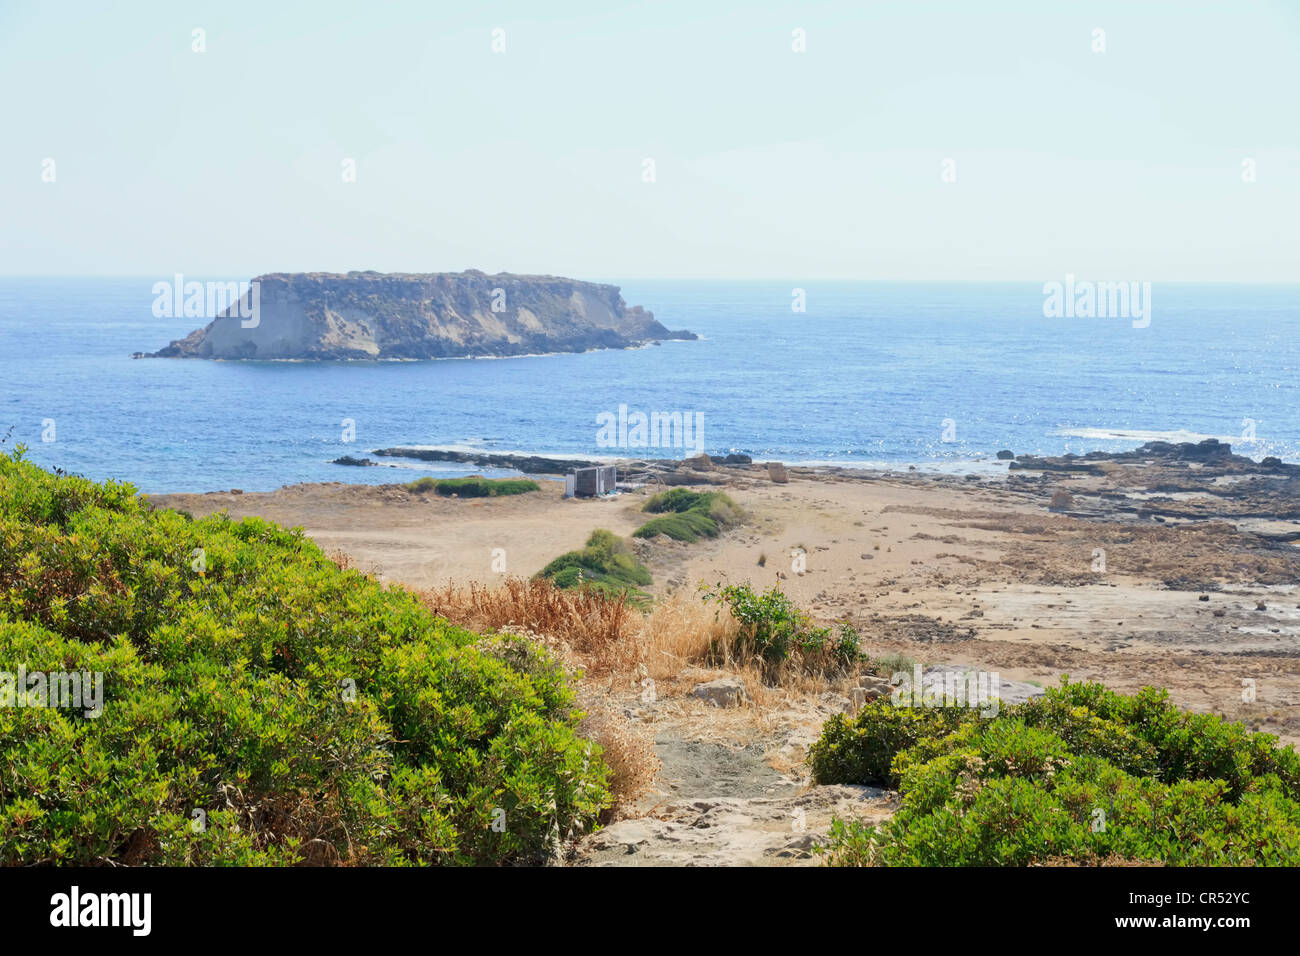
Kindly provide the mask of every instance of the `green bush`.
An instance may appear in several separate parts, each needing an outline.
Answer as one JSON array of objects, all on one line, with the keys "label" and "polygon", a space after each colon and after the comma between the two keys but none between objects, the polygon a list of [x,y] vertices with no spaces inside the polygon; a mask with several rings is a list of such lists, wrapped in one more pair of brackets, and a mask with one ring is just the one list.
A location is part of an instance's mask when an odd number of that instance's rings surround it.
[{"label": "green bush", "polygon": [[788,663],[792,663],[809,672],[845,669],[863,660],[858,633],[846,622],[833,629],[816,625],[807,613],[795,607],[792,601],[776,585],[759,595],[746,583],[737,585],[719,585],[702,588],[702,599],[718,601],[726,605],[740,626],[731,648],[714,648],[714,658],[732,657],[742,662],[757,660],[771,675]]},{"label": "green bush", "polygon": [[1151,688],[1127,697],[1097,684],[1063,682],[1027,704],[1002,709],[991,721],[966,708],[897,708],[880,700],[867,705],[853,718],[833,717],[809,755],[817,782],[897,785],[902,798],[898,812],[882,827],[837,821],[823,850],[835,865],[1020,865],[1048,861],[1086,864],[1112,859],[1173,865],[1295,865],[1300,863],[1300,759],[1292,747],[1278,747],[1276,738],[1211,715],[1185,713],[1170,705],[1165,691]]},{"label": "green bush", "polygon": [[643,511],[662,515],[647,522],[633,532],[633,537],[648,538],[663,534],[675,540],[692,543],[703,537],[716,537],[722,528],[737,523],[740,519],[739,509],[726,494],[719,492],[696,492],[683,488],[674,488],[652,496],[643,507]]},{"label": "green bush", "polygon": [[836,713],[823,727],[821,737],[810,747],[808,759],[815,780],[820,783],[852,783],[898,787],[898,775],[891,770],[895,756],[915,746],[922,740],[934,737],[943,738],[974,717],[974,712],[959,708],[919,708],[894,706],[889,698],[878,698],[863,705],[854,718]]},{"label": "green bush", "polygon": [[548,564],[534,577],[549,579],[558,588],[585,588],[612,596],[626,595],[636,604],[646,603],[650,596],[640,589],[652,583],[652,577],[645,567],[631,552],[626,542],[606,529],[596,529],[589,537],[583,549],[565,553]]},{"label": "green bush", "polygon": [[432,491],[444,496],[473,497],[490,497],[515,495],[540,490],[540,486],[536,481],[528,479],[488,479],[475,477],[452,479],[435,479],[429,476],[425,476],[405,486],[407,490],[417,494]]},{"label": "green bush", "polygon": [[0,671],[86,671],[104,674],[104,708],[98,718],[68,708],[0,706],[0,864],[289,864],[305,861],[358,864],[487,863],[540,859],[560,837],[591,827],[609,799],[600,751],[575,734],[579,714],[568,676],[544,652],[464,631],[428,613],[413,596],[337,566],[300,532],[252,518],[233,523],[224,514],[189,520],[172,511],[152,510],[127,484],[53,475],[22,460],[22,451],[0,456]]}]

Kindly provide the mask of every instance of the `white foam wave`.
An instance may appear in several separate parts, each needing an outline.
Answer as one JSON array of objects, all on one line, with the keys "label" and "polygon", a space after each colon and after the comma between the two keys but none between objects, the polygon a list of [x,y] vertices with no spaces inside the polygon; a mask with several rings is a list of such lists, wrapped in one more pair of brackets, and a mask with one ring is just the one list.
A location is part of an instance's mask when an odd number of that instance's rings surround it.
[{"label": "white foam wave", "polygon": [[1233,443],[1243,441],[1239,435],[1212,435],[1183,430],[1159,431],[1155,430],[1094,428],[1063,428],[1056,431],[1058,435],[1094,440],[1113,441],[1128,441],[1142,443],[1153,441],[1165,441],[1173,443],[1189,442],[1194,443],[1213,438],[1222,442]]}]

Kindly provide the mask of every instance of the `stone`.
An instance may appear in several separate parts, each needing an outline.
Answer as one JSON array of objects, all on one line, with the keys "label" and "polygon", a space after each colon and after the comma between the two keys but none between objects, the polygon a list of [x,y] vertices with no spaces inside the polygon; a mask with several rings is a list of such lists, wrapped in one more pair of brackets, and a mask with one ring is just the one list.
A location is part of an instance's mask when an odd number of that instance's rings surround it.
[{"label": "stone", "polygon": [[768,461],[766,465],[770,479],[775,483],[788,483],[789,480],[788,473],[783,463]]},{"label": "stone", "polygon": [[1049,510],[1056,511],[1066,511],[1071,509],[1075,506],[1073,497],[1069,492],[1062,489],[1058,489],[1053,494],[1049,503]]},{"label": "stone", "polygon": [[749,698],[742,681],[736,678],[723,678],[697,685],[691,692],[692,695],[716,706],[723,708],[735,706],[739,706]]}]

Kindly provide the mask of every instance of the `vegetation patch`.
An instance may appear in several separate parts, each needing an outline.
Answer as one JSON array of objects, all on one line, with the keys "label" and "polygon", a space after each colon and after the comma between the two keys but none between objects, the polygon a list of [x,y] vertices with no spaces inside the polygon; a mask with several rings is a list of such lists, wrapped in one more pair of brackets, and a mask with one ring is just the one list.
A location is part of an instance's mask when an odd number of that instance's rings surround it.
[{"label": "vegetation patch", "polygon": [[1166,691],[1150,687],[1133,696],[1117,694],[1096,683],[1071,683],[1064,677],[1060,686],[1025,704],[1002,708],[997,718],[983,720],[973,708],[901,708],[882,698],[867,704],[854,717],[834,715],[808,757],[817,783],[882,784],[899,788],[902,806],[889,822],[877,827],[837,821],[823,850],[832,865],[1024,865],[1047,861],[1086,864],[1117,860],[1174,865],[1300,865],[1300,758],[1292,747],[1278,747],[1276,738],[1214,716],[1184,712],[1169,704]]},{"label": "vegetation patch", "polygon": [[703,537],[716,537],[724,527],[738,523],[740,519],[740,511],[730,497],[720,491],[698,492],[683,488],[674,488],[654,495],[646,502],[642,511],[660,515],[644,524],[632,533],[634,537],[649,538],[662,534],[675,540],[693,543]]},{"label": "vegetation patch", "polygon": [[731,660],[744,664],[757,660],[769,676],[776,676],[783,667],[793,665],[803,671],[821,673],[845,670],[864,660],[858,633],[845,622],[833,628],[816,625],[808,614],[795,606],[789,597],[775,586],[759,595],[747,584],[719,585],[702,588],[703,600],[724,603],[740,628],[728,647],[714,646],[711,655],[715,662]]},{"label": "vegetation patch", "polygon": [[589,537],[584,548],[565,553],[551,562],[534,577],[549,579],[554,586],[560,588],[583,588],[613,597],[625,594],[631,602],[641,604],[649,601],[649,595],[640,589],[652,583],[651,575],[645,567],[632,553],[626,541],[605,529],[596,529]]},{"label": "vegetation patch", "polygon": [[425,476],[405,486],[408,491],[415,493],[425,493],[431,491],[443,496],[472,497],[491,497],[515,495],[540,490],[539,483],[530,479],[487,479],[478,477],[447,479],[435,479],[429,476]]},{"label": "vegetation patch", "polygon": [[[24,461],[22,448],[0,458],[0,672],[0,697],[12,693],[14,706],[0,706],[0,864],[266,865],[308,862],[381,865],[498,863],[542,860],[559,840],[591,827],[610,800],[600,749],[577,735],[580,714],[570,676],[550,655],[518,637],[481,637],[432,615],[410,594],[338,566],[301,533],[253,517],[236,523],[223,514],[190,520],[173,511],[152,510],[131,485],[52,474]],[[24,673],[103,675],[102,710],[30,705],[31,695],[3,677]]]}]

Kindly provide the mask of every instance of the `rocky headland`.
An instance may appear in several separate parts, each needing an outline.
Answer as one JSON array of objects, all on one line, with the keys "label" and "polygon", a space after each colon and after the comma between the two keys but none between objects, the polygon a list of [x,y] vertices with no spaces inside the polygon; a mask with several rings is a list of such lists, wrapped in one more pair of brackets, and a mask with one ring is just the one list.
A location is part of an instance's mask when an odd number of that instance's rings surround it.
[{"label": "rocky headland", "polygon": [[693,332],[668,330],[641,306],[626,306],[618,287],[552,276],[490,275],[473,270],[461,273],[421,274],[383,274],[375,272],[272,274],[257,277],[256,309],[251,308],[252,292],[206,326],[146,357],[279,360],[414,360],[460,357],[496,357],[634,347],[672,339],[695,339]]}]

